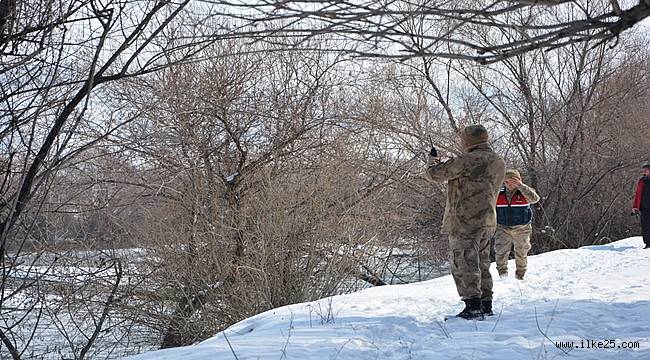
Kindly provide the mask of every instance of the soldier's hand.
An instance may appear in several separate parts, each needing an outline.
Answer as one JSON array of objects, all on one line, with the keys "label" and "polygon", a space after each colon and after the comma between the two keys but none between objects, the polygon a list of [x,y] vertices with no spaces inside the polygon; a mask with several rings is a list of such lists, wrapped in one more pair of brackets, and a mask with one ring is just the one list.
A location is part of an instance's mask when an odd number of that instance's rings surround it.
[{"label": "soldier's hand", "polygon": [[633,208],[631,216],[632,215],[638,215],[640,214],[640,210],[636,208]]},{"label": "soldier's hand", "polygon": [[427,153],[426,160],[427,165],[434,165],[439,163],[440,162],[440,158],[439,157],[435,157],[431,156],[431,153]]}]

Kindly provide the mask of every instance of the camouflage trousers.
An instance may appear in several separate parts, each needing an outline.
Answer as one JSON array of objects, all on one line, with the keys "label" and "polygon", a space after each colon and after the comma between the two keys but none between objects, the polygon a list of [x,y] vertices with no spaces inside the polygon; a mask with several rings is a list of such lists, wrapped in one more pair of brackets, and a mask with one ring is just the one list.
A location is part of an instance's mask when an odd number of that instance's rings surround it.
[{"label": "camouflage trousers", "polygon": [[509,226],[498,226],[494,237],[494,243],[496,264],[499,274],[504,274],[508,272],[507,263],[512,248],[514,247],[516,270],[517,277],[523,277],[527,269],[527,254],[531,247],[530,238],[532,231],[532,226],[528,223],[527,225]]},{"label": "camouflage trousers", "polygon": [[449,235],[449,247],[450,267],[451,273],[456,285],[457,291],[463,300],[474,299],[491,300],[493,283],[489,270],[490,264],[490,239],[494,232],[494,228],[484,228],[469,234],[461,234]]}]

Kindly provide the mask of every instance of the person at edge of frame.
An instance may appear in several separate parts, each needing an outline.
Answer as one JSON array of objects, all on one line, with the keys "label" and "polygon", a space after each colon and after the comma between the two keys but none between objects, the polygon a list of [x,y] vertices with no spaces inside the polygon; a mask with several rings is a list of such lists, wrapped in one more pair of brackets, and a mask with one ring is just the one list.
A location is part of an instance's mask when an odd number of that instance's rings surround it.
[{"label": "person at edge of frame", "polygon": [[650,248],[650,162],[646,162],[642,167],[643,175],[637,183],[632,211],[633,215],[640,215],[641,228],[643,240],[645,244],[645,249]]}]

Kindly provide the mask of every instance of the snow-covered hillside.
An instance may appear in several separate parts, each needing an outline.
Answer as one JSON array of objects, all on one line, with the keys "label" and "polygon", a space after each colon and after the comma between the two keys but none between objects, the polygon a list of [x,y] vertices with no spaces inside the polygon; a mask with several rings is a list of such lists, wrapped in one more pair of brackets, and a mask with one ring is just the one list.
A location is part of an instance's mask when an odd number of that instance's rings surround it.
[{"label": "snow-covered hillside", "polygon": [[[499,279],[493,264],[495,315],[481,322],[456,319],[446,322],[442,320],[444,315],[457,313],[462,307],[450,275],[417,284],[378,287],[314,302],[291,305],[269,311],[239,322],[223,332],[197,345],[142,354],[131,359],[191,359],[198,360],[231,359],[483,359],[650,359],[650,249],[645,250],[640,236],[601,246],[590,246],[575,250],[562,250],[529,257],[529,270],[524,281],[518,281],[513,278]],[[573,349],[556,347],[559,342],[578,347]],[[514,272],[512,259],[508,267]]]}]

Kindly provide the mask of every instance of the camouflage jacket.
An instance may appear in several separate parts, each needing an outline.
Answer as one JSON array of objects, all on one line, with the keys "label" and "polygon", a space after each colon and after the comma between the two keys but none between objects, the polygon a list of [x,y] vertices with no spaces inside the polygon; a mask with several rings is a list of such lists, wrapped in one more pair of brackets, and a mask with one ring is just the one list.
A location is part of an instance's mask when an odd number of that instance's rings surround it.
[{"label": "camouflage jacket", "polygon": [[496,229],[496,212],[495,205],[498,194],[505,176],[505,164],[502,158],[495,153],[487,144],[479,144],[469,149],[465,154],[442,163],[428,165],[426,172],[429,178],[435,181],[447,181],[448,185],[445,212],[442,227],[442,232],[451,235],[457,236],[465,234],[472,234],[485,228]]}]

